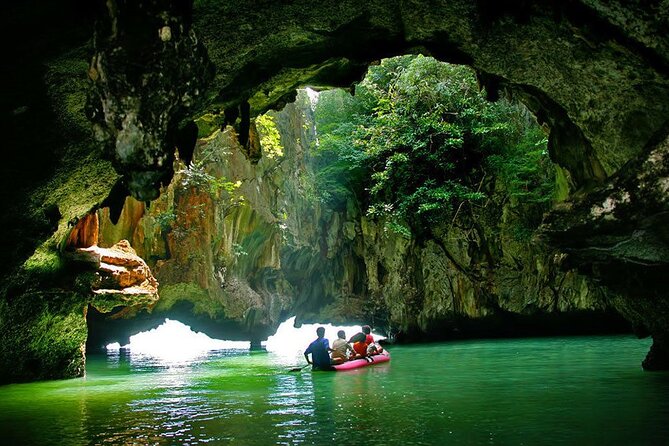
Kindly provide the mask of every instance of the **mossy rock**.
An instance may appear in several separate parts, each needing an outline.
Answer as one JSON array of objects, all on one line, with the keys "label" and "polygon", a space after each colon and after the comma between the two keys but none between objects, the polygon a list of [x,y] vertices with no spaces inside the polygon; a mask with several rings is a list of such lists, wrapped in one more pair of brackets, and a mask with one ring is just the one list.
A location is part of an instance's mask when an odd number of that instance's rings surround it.
[{"label": "mossy rock", "polygon": [[85,371],[85,355],[84,348],[87,336],[87,328],[82,297],[76,293],[55,289],[38,292],[30,292],[9,301],[0,300],[0,383],[46,379],[70,378],[83,375]]}]

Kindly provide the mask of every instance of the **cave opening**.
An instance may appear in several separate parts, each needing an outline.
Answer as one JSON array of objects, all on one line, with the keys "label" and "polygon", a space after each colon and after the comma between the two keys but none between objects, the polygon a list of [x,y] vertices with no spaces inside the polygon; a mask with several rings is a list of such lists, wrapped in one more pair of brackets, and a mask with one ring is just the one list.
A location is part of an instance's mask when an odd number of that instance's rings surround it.
[{"label": "cave opening", "polygon": [[[105,346],[106,356],[131,355],[137,357],[150,357],[162,363],[171,363],[188,364],[198,361],[215,359],[221,351],[253,352],[258,351],[269,352],[289,360],[298,359],[301,352],[314,338],[318,327],[323,327],[326,331],[327,336],[332,337],[341,330],[346,333],[347,338],[360,331],[360,326],[342,325],[335,325],[328,323],[305,323],[296,328],[295,315],[280,324],[274,333],[265,340],[256,348],[247,341],[238,341],[214,339],[202,332],[196,332],[189,326],[176,320],[166,319],[157,327],[130,335],[127,343],[123,345],[116,341]],[[386,339],[383,335],[373,332],[376,341]]]},{"label": "cave opening", "polygon": [[203,333],[194,331],[188,326],[176,320],[165,319],[158,327],[131,335],[128,344],[122,345],[118,342],[105,345],[107,353],[113,352],[115,353],[122,349],[134,355],[143,355],[155,357],[165,362],[182,362],[195,359],[204,356],[211,350],[236,349],[249,349],[249,343],[242,341],[229,341],[212,338]]}]

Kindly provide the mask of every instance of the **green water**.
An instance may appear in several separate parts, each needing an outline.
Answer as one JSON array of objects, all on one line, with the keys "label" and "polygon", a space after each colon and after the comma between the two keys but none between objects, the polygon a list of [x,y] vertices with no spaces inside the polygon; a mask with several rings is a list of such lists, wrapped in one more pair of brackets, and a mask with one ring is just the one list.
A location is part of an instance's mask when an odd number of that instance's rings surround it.
[{"label": "green water", "polygon": [[246,445],[295,444],[397,445],[496,444],[526,445],[585,444],[594,445],[669,444],[669,373],[644,373],[639,367],[650,341],[623,337],[584,337],[461,342],[391,348],[392,362],[349,372],[291,373],[286,370],[297,363],[297,358],[286,358],[270,353],[251,354],[243,351],[214,352],[205,358],[168,364],[146,357],[120,354],[89,359],[87,378],[5,386],[0,388],[0,432],[3,444],[71,445],[76,444],[230,444]]}]

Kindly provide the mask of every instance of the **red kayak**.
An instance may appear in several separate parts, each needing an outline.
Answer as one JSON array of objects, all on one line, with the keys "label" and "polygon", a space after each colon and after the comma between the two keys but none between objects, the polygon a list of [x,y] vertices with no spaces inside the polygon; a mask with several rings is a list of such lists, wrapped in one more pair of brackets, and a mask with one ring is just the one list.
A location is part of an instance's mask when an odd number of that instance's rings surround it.
[{"label": "red kayak", "polygon": [[341,364],[332,367],[337,371],[341,371],[350,370],[390,361],[390,357],[389,352],[385,351],[377,355],[370,356],[365,358],[357,359],[345,362]]}]

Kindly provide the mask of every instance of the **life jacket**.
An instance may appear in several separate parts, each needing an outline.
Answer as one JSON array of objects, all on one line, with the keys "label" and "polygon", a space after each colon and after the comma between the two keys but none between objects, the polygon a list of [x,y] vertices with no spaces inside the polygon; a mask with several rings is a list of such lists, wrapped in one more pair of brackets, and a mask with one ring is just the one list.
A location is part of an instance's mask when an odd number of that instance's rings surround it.
[{"label": "life jacket", "polygon": [[356,353],[362,355],[366,357],[368,344],[365,342],[356,342],[353,344],[353,348]]}]

